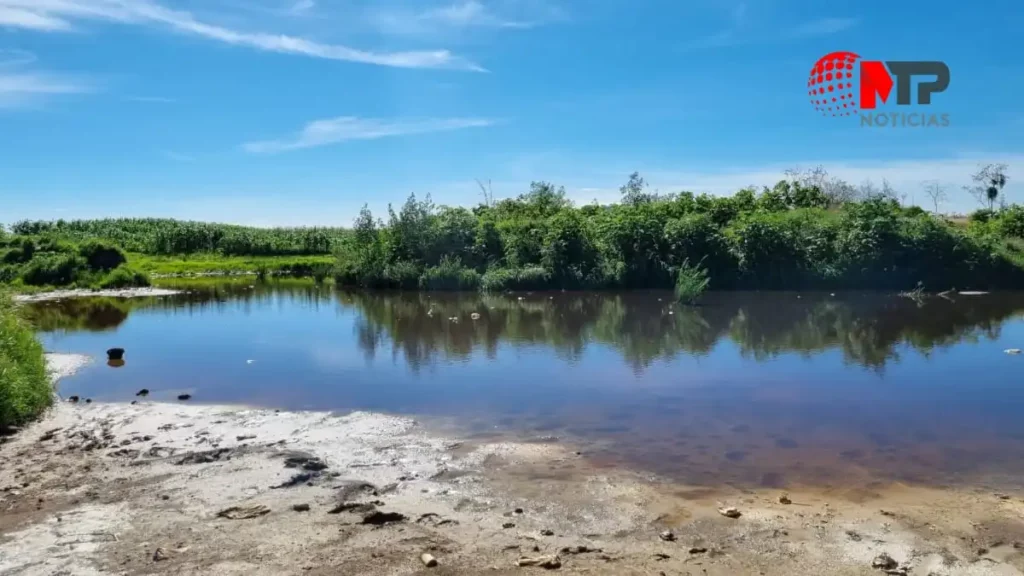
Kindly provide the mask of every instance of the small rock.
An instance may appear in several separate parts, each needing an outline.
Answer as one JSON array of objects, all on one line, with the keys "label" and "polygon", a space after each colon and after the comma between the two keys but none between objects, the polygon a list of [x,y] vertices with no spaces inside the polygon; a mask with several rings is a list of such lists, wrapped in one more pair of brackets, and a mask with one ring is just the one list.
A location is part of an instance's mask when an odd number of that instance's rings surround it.
[{"label": "small rock", "polygon": [[673,532],[669,530],[665,530],[659,534],[660,539],[664,541],[675,541],[676,537]]},{"label": "small rock", "polygon": [[563,554],[574,555],[589,553],[594,552],[602,552],[602,550],[595,548],[591,548],[585,545],[579,545],[577,546],[567,547],[563,547],[559,552]]},{"label": "small rock", "polygon": [[241,442],[242,441],[249,440],[257,438],[257,436],[255,435],[238,435],[240,436],[236,436],[236,440]]},{"label": "small rock", "polygon": [[176,397],[180,401],[186,401],[191,399],[193,397],[189,394],[181,394]]},{"label": "small rock", "polygon": [[91,398],[87,398],[85,401],[86,404],[88,404],[92,403],[92,399]]},{"label": "small rock", "polygon": [[671,557],[670,555],[662,553],[656,553],[653,555],[655,559],[660,561],[670,559]]},{"label": "small rock", "polygon": [[503,523],[502,528],[504,529],[508,529],[516,527],[515,523],[511,522],[505,522],[507,523]]},{"label": "small rock", "polygon": [[779,500],[778,500],[780,504],[788,505],[792,504],[792,500],[788,497],[789,496],[784,494],[779,497]]},{"label": "small rock", "polygon": [[998,494],[995,494],[996,497],[1002,500],[1009,500],[1010,498],[1010,496],[1009,495],[997,493]]},{"label": "small rock", "polygon": [[535,566],[547,569],[557,569],[561,567],[561,563],[560,558],[556,555],[550,555],[548,556],[541,556],[532,558],[524,557],[519,558],[515,564],[519,567],[524,567]]},{"label": "small rock", "polygon": [[377,525],[381,525],[398,522],[406,521],[406,516],[400,513],[394,512],[384,512],[375,510],[365,514],[362,520],[362,524]]},{"label": "small rock", "polygon": [[371,512],[376,508],[376,504],[371,503],[343,502],[345,503],[340,503],[327,512],[330,514],[338,514],[344,512],[348,512],[358,514],[365,514]]},{"label": "small rock", "polygon": [[886,553],[882,553],[874,558],[872,562],[872,567],[877,569],[890,570],[897,568],[898,564],[893,558]]},{"label": "small rock", "polygon": [[516,508],[514,511],[515,514],[523,514],[524,512],[525,511],[521,508]]},{"label": "small rock", "polygon": [[249,519],[258,517],[269,513],[271,509],[262,505],[254,505],[242,507],[237,506],[228,508],[218,512],[217,516],[229,519]]},{"label": "small rock", "polygon": [[170,499],[170,496],[165,494],[160,496],[161,500],[162,500],[166,501]]},{"label": "small rock", "polygon": [[136,393],[136,396],[141,397],[145,397],[146,395],[147,397],[150,392],[147,388],[143,388]]},{"label": "small rock", "polygon": [[297,512],[307,512],[310,510],[310,506],[307,502],[293,505],[292,509]]},{"label": "small rock", "polygon": [[688,550],[690,554],[703,554],[707,552],[707,548],[703,547],[692,547]]},{"label": "small rock", "polygon": [[138,401],[134,401],[134,400],[130,402],[130,405],[137,405],[138,403]]},{"label": "small rock", "polygon": [[74,403],[78,403],[80,399],[78,395],[73,395],[68,398],[68,402]]},{"label": "small rock", "polygon": [[163,548],[157,548],[153,555],[153,561],[156,562],[165,560],[169,559],[169,555],[165,552]]},{"label": "small rock", "polygon": [[890,511],[884,510],[880,510],[880,514],[884,516],[891,517],[895,517],[895,513]]},{"label": "small rock", "polygon": [[544,529],[539,532],[543,536],[553,536],[554,532],[548,529]]},{"label": "small rock", "polygon": [[438,563],[435,557],[428,553],[423,553],[420,557],[421,561],[426,567],[430,568],[437,567]]},{"label": "small rock", "polygon": [[742,514],[737,508],[733,507],[725,507],[718,510],[720,514],[728,518],[736,519],[742,516]]},{"label": "small rock", "polygon": [[847,532],[846,530],[846,535],[852,540],[858,542],[862,540],[862,536],[858,533],[857,532],[852,530],[848,530]]}]

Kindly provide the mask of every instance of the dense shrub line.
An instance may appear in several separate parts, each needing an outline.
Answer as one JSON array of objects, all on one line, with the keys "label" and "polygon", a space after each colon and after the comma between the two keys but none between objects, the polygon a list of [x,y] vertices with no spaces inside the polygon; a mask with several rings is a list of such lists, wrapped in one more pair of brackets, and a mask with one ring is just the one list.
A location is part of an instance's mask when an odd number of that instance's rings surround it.
[{"label": "dense shrub line", "polygon": [[904,208],[891,198],[876,196],[837,205],[816,187],[786,180],[764,190],[744,189],[729,198],[690,194],[654,195],[643,192],[642,181],[635,176],[625,188],[622,204],[573,206],[562,191],[547,183],[535,183],[526,195],[469,209],[434,205],[411,196],[399,212],[389,209],[388,222],[376,219],[366,207],[356,220],[352,235],[339,245],[336,278],[339,284],[371,288],[447,290],[462,289],[506,290],[682,287],[687,294],[705,283],[712,289],[910,289],[922,283],[929,290],[1024,287],[1024,266],[1017,239],[1024,235],[1024,208],[1013,206],[998,212],[979,212],[968,226],[958,226],[915,207]]},{"label": "dense shrub line", "polygon": [[18,284],[35,287],[52,286],[69,286],[87,288],[118,288],[148,286],[149,280],[147,276],[128,267],[126,256],[120,248],[103,241],[92,239],[76,244],[51,237],[0,235],[0,284]]},{"label": "dense shrub line", "polygon": [[154,255],[175,255],[205,253],[213,253],[225,255],[296,255],[329,254],[349,232],[342,228],[258,228],[234,225],[151,218],[121,218],[90,220],[24,221],[14,224],[10,230],[15,234],[29,236],[47,236],[75,242],[91,239],[99,239],[114,243],[129,251]]}]

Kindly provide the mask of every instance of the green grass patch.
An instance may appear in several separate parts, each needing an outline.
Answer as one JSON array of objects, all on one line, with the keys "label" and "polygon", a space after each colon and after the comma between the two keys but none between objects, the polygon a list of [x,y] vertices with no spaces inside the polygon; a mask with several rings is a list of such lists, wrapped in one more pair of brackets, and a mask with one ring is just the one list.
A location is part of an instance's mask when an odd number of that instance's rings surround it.
[{"label": "green grass patch", "polygon": [[306,275],[313,276],[320,267],[334,265],[336,259],[330,255],[292,256],[225,256],[217,254],[201,254],[170,256],[149,255],[137,253],[128,253],[128,260],[132,268],[151,275],[160,276],[206,274],[210,273],[255,274],[260,270],[267,270],[270,275]]},{"label": "green grass patch", "polygon": [[36,339],[30,326],[21,318],[7,295],[0,293],[0,428],[24,424],[37,416],[52,403],[52,386],[47,370],[42,346]]}]

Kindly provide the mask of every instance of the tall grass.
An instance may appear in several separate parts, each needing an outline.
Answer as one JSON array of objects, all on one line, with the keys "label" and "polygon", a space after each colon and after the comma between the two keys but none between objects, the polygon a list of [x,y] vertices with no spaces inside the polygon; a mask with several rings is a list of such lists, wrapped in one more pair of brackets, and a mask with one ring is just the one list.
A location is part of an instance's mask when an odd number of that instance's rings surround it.
[{"label": "tall grass", "polygon": [[701,264],[695,265],[691,265],[686,258],[682,263],[679,270],[676,283],[675,290],[676,297],[681,303],[688,304],[694,304],[699,298],[709,288],[710,280],[707,271]]},{"label": "tall grass", "polygon": [[8,296],[0,292],[0,429],[23,424],[37,416],[52,403],[52,386],[47,371],[42,346],[36,339],[31,329],[18,314]]}]

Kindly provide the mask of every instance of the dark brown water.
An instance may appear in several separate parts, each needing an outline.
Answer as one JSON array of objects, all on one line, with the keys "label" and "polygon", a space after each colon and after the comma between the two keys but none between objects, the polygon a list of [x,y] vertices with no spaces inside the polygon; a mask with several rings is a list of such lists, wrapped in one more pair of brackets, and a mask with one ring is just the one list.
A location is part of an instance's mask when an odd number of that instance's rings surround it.
[{"label": "dark brown water", "polygon": [[[169,400],[185,389],[199,402],[255,404],[290,409],[366,409],[447,418],[479,435],[514,433],[584,441],[591,457],[603,463],[639,467],[686,482],[761,486],[866,484],[894,480],[942,484],[968,482],[1003,486],[1024,484],[1024,357],[1005,354],[1003,349],[1024,347],[1024,294],[936,297],[917,302],[889,294],[735,293],[708,295],[700,308],[676,306],[668,293],[537,293],[516,295],[356,293],[305,284],[233,284],[208,286],[178,297],[138,300],[91,299],[34,305],[31,311],[49,350],[96,355],[96,364],[62,384],[62,392],[102,400],[128,400],[143,386],[153,391],[151,398]],[[125,367],[106,367],[102,352],[114,345],[127,348]]]}]

